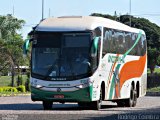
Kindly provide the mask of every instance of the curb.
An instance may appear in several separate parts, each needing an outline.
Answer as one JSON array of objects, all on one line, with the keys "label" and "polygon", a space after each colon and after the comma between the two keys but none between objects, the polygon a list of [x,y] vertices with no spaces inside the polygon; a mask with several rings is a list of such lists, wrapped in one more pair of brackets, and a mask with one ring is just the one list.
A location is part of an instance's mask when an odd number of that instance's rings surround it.
[{"label": "curb", "polygon": [[148,92],[147,91],[146,96],[160,96],[160,92]]},{"label": "curb", "polygon": [[27,94],[4,94],[0,95],[0,97],[7,97],[20,96],[30,96],[32,94],[29,93]]}]

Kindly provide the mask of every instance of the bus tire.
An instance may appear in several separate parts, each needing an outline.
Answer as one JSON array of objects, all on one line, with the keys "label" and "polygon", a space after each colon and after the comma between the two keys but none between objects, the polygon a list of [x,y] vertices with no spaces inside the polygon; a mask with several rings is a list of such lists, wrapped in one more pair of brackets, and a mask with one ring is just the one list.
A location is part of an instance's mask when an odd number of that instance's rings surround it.
[{"label": "bus tire", "polygon": [[132,107],[135,107],[137,103],[137,91],[135,89],[133,94],[134,94],[133,104]]},{"label": "bus tire", "polygon": [[43,106],[44,110],[51,110],[52,108],[53,102],[49,101],[43,101]]},{"label": "bus tire", "polygon": [[130,97],[130,98],[125,100],[125,106],[128,107],[133,107],[134,101],[134,89],[132,85],[131,84]]},{"label": "bus tire", "polygon": [[90,105],[91,109],[98,110],[100,110],[102,105],[102,87],[100,90],[100,97],[98,101],[94,101],[90,103],[92,104]]}]

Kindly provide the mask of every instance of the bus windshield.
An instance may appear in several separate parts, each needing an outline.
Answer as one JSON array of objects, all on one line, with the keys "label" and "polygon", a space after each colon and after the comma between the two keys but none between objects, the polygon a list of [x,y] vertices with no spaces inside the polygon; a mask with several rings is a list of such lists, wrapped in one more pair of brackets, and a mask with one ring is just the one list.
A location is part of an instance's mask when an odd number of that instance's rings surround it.
[{"label": "bus windshield", "polygon": [[33,74],[35,78],[36,77],[40,76],[46,79],[55,78],[66,78],[66,79],[71,77],[73,78],[79,76],[84,76],[88,74],[88,70],[90,61],[89,56],[89,51],[91,40],[91,35],[88,33],[67,33],[69,34],[63,33],[43,33],[39,34],[38,33],[36,40],[33,41],[32,56],[32,76]]}]

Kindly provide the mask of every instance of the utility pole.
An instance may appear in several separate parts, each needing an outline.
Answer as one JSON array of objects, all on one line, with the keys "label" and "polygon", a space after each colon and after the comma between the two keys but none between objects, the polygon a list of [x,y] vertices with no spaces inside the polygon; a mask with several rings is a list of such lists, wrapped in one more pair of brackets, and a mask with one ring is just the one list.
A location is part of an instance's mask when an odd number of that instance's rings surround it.
[{"label": "utility pole", "polygon": [[117,14],[116,10],[114,14],[115,20],[116,22],[117,20]]},{"label": "utility pole", "polygon": [[49,12],[48,17],[50,17],[50,16],[51,11],[49,7]]},{"label": "utility pole", "polygon": [[42,0],[42,21],[44,18],[44,0]]},{"label": "utility pole", "polygon": [[130,8],[129,14],[130,12],[130,27],[131,25],[131,0],[130,1],[129,6],[130,6],[129,10]]},{"label": "utility pole", "polygon": [[14,1],[12,0],[13,5],[12,8],[12,15],[14,16],[15,11],[14,8],[15,10],[14,5]]},{"label": "utility pole", "polygon": [[14,17],[14,6],[13,4],[12,14]]}]

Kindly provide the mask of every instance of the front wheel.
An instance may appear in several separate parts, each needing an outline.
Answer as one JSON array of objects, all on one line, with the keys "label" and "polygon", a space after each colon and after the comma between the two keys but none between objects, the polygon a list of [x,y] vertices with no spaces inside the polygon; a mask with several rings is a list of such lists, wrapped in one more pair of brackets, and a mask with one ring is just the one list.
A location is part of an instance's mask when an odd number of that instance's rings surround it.
[{"label": "front wheel", "polygon": [[52,106],[53,102],[47,101],[43,101],[43,106],[44,110],[51,110],[52,108]]},{"label": "front wheel", "polygon": [[100,89],[100,97],[98,101],[95,101],[91,102],[90,106],[91,108],[92,109],[96,110],[100,110],[102,105],[102,89]]}]

